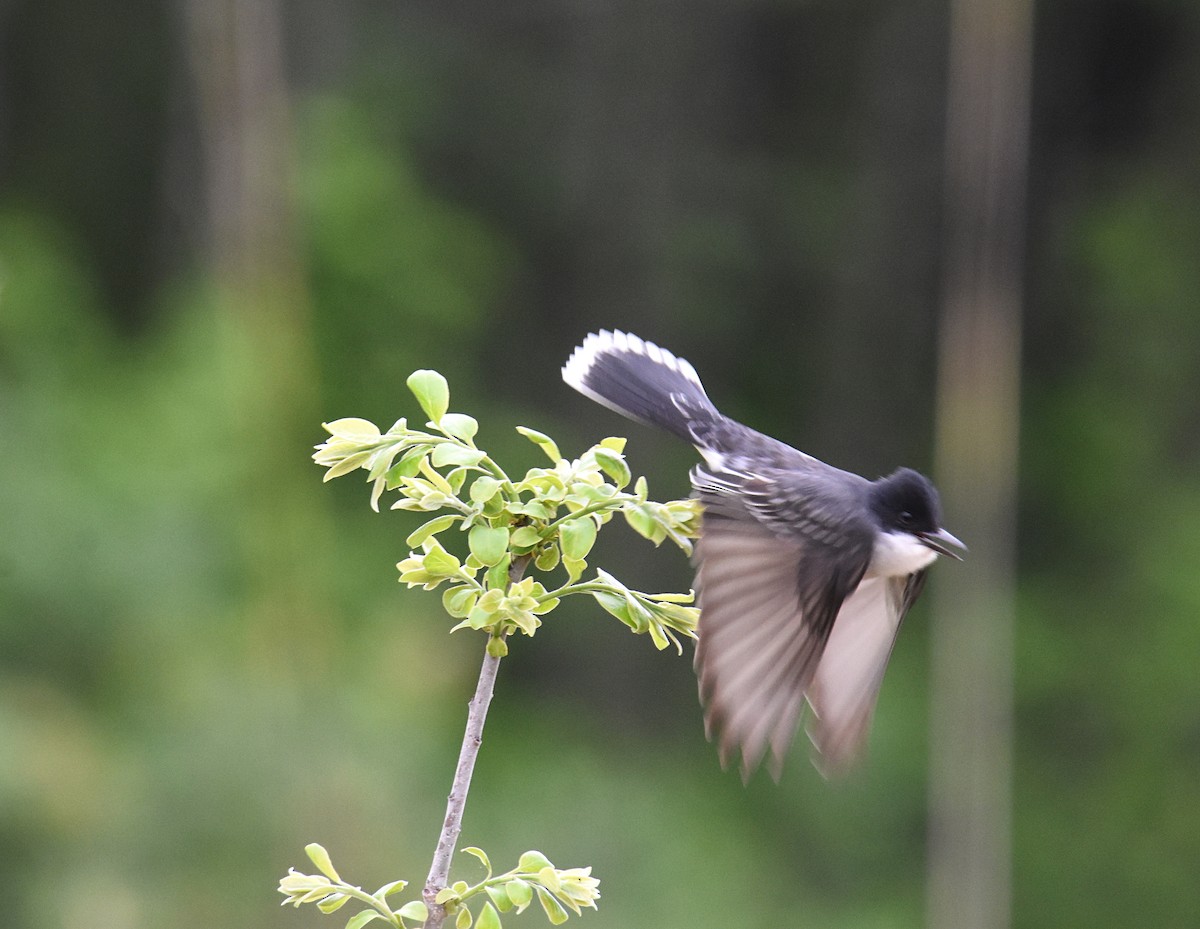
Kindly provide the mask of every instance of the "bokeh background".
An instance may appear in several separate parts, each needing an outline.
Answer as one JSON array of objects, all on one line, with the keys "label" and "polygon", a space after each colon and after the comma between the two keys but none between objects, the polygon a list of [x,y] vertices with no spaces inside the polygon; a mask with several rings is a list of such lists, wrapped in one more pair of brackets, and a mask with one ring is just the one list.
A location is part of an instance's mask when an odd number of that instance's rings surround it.
[{"label": "bokeh background", "polygon": [[[423,0],[2,0],[0,11],[0,923],[28,928],[335,927],[343,918],[279,908],[274,884],[310,840],[325,843],[345,877],[368,886],[424,876],[440,822],[481,644],[448,628],[435,596],[399,588],[393,567],[418,516],[369,511],[366,486],[348,478],[325,485],[308,458],[323,421],[354,414],[387,424],[416,410],[402,383],[412,369],[432,366],[450,378],[454,406],[482,420],[481,441],[515,469],[540,462],[513,425],[538,427],[575,453],[606,434],[630,434],[629,458],[660,498],[686,494],[691,451],[609,414],[563,387],[557,369],[587,330],[626,327],[690,357],[725,411],[841,466],[876,476],[901,463],[932,469],[939,310],[943,302],[949,9],[944,2]],[[1035,9],[1025,255],[1011,798],[1011,924],[1025,929],[1200,926],[1200,5],[1191,0],[1045,0]],[[536,846],[562,866],[591,864],[604,883],[593,927],[814,926],[877,929],[925,924],[931,715],[929,603],[910,615],[885,684],[867,765],[842,783],[824,783],[797,749],[780,785],[723,774],[703,736],[689,659],[656,651],[588,603],[571,604],[504,663],[462,837],[503,861]],[[687,561],[614,526],[594,559],[643,590],[687,589]],[[961,499],[946,514],[951,530],[967,518]]]}]

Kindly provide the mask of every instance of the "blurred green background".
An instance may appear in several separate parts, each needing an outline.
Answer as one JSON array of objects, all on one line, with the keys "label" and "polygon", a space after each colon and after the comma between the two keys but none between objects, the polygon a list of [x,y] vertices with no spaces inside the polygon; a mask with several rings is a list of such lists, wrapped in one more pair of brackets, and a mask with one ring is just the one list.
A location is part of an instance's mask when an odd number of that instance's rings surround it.
[{"label": "blurred green background", "polygon": [[[0,818],[3,925],[100,929],[338,926],[345,920],[279,908],[274,885],[310,840],[325,843],[345,877],[372,887],[397,877],[423,881],[441,818],[482,643],[447,631],[436,596],[400,589],[393,567],[418,516],[369,511],[365,484],[325,484],[308,458],[323,421],[354,414],[385,424],[416,411],[403,380],[417,366],[447,374],[456,407],[482,420],[481,442],[515,470],[540,462],[514,424],[548,431],[570,455],[608,434],[630,434],[630,461],[660,499],[685,494],[692,451],[597,408],[562,385],[557,370],[579,338],[596,327],[627,327],[692,359],[723,410],[838,465],[875,476],[901,463],[930,469],[940,279],[947,11],[943,3],[748,1],[736,3],[260,0],[0,1]],[[1200,924],[1200,11],[1193,0],[1045,0],[1036,11],[1027,249],[1015,688],[1012,918],[1016,927],[1186,927]],[[809,926],[886,929],[923,925],[927,826],[928,604],[909,617],[883,691],[867,766],[842,783],[824,783],[797,748],[780,785],[723,774],[703,734],[689,662],[631,635],[588,602],[569,605],[504,663],[462,837],[502,862],[536,846],[562,866],[593,864],[604,896],[588,927]],[[687,589],[687,562],[614,525],[594,560],[643,590]]]}]

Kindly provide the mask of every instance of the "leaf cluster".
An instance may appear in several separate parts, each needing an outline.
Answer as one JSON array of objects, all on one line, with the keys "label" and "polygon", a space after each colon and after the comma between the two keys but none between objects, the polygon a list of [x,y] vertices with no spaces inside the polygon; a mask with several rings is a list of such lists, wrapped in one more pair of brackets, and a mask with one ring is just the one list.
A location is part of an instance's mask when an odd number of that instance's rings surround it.
[{"label": "leaf cluster", "polygon": [[[511,912],[520,914],[536,899],[551,924],[558,925],[569,919],[569,911],[579,915],[584,907],[595,908],[599,895],[599,880],[591,876],[591,868],[558,869],[541,852],[530,850],[521,855],[516,867],[499,875],[494,874],[489,858],[480,848],[471,847],[462,850],[480,860],[486,870],[486,876],[474,885],[459,881],[438,893],[436,900],[455,921],[455,929],[502,929],[501,914]],[[342,880],[325,849],[315,842],[304,849],[321,873],[307,874],[291,869],[280,882],[278,890],[284,896],[283,905],[314,903],[323,913],[332,914],[353,900],[367,905],[347,921],[345,929],[359,929],[376,920],[381,920],[397,929],[411,929],[427,920],[428,909],[423,901],[414,899],[393,910],[387,897],[405,890],[407,881],[392,881],[371,894]],[[471,908],[476,901],[481,904],[474,913]]]},{"label": "leaf cluster", "polygon": [[[699,506],[695,500],[650,501],[645,477],[633,478],[624,457],[624,438],[605,438],[572,461],[564,458],[550,436],[522,426],[517,431],[541,449],[551,464],[530,469],[515,479],[475,443],[479,423],[469,415],[449,411],[449,390],[444,378],[433,370],[412,373],[407,383],[429,419],[424,429],[412,428],[403,417],[384,433],[370,421],[350,417],[324,425],[331,438],[316,447],[314,461],[327,468],[325,481],[362,469],[372,485],[371,504],[376,510],[384,494],[395,493],[392,509],[439,513],[408,535],[409,555],[397,564],[401,583],[430,590],[445,586],[442,603],[448,615],[461,621],[453,628],[486,631],[493,654],[506,654],[506,637],[517,630],[530,637],[565,595],[586,593],[635,632],[649,634],[658,649],[673,644],[681,651],[679,636],[694,637],[698,613],[689,594],[646,594],[629,589],[606,571],[597,571],[591,580],[582,580],[599,529],[618,514],[638,533],[657,545],[668,539],[688,553],[699,528]],[[531,569],[545,573],[561,569],[566,581],[550,586],[525,574]],[[446,534],[453,529],[466,536],[466,553],[456,556]]]}]

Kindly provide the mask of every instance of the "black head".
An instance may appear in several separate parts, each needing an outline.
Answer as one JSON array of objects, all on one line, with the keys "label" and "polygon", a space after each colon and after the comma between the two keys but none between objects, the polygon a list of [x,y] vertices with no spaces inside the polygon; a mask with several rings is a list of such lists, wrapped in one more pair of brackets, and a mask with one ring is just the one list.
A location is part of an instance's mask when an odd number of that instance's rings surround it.
[{"label": "black head", "polygon": [[901,468],[890,475],[874,482],[871,492],[871,507],[884,532],[899,532],[913,534],[924,544],[935,551],[961,560],[961,556],[947,546],[954,546],[965,550],[965,546],[941,526],[940,500],[936,489],[926,477],[911,469]]}]

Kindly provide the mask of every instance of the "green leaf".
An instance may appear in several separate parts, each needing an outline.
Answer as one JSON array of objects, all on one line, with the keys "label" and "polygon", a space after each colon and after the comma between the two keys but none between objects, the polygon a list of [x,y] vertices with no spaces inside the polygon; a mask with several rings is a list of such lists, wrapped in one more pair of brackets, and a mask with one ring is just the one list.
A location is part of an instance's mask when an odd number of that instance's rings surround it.
[{"label": "green leaf", "polygon": [[403,880],[398,880],[387,883],[378,889],[373,896],[380,900],[384,900],[393,893],[400,892],[407,886],[408,882]]},{"label": "green leaf", "polygon": [[488,502],[500,491],[501,481],[488,475],[479,476],[472,484],[469,493],[470,499],[477,504],[482,504]]},{"label": "green leaf", "polygon": [[513,903],[507,894],[506,885],[489,885],[485,888],[488,895],[500,912],[507,912],[513,908]]},{"label": "green leaf", "polygon": [[560,526],[560,544],[564,558],[579,560],[585,559],[595,542],[597,535],[597,529],[595,521],[588,516],[568,520]]},{"label": "green leaf", "polygon": [[637,532],[657,545],[665,538],[666,530],[644,504],[630,505],[622,510],[629,525]]},{"label": "green leaf", "polygon": [[486,584],[490,589],[503,591],[508,586],[509,578],[508,574],[510,566],[511,560],[507,555],[496,565],[490,567],[486,573],[485,578]]},{"label": "green leaf", "polygon": [[482,607],[476,604],[469,612],[466,619],[466,623],[468,627],[477,630],[482,629],[492,624],[495,614],[482,608]]},{"label": "green leaf", "polygon": [[536,850],[529,850],[521,855],[518,862],[518,870],[524,872],[539,872],[543,869],[548,867],[553,868],[552,863],[540,852]]},{"label": "green leaf", "polygon": [[556,443],[549,437],[542,433],[519,425],[515,430],[540,447],[552,463],[557,464],[562,458]]},{"label": "green leaf", "polygon": [[471,586],[457,586],[447,589],[443,594],[443,607],[450,616],[457,618],[462,618],[467,616],[475,606],[479,593],[477,589]]},{"label": "green leaf", "polygon": [[428,521],[408,536],[405,543],[412,548],[420,547],[427,539],[448,528],[463,517],[455,515],[445,515]]},{"label": "green leaf", "polygon": [[462,852],[473,856],[480,860],[486,869],[488,878],[492,877],[492,867],[489,859],[486,853],[481,849],[477,847],[464,847]]},{"label": "green leaf", "polygon": [[486,456],[486,452],[476,449],[472,449],[449,442],[443,442],[434,448],[431,457],[431,462],[435,467],[456,466],[475,466]]},{"label": "green leaf", "polygon": [[508,648],[506,640],[502,637],[493,634],[489,639],[487,645],[488,654],[495,658],[504,658],[508,653]]},{"label": "green leaf", "polygon": [[401,918],[415,921],[424,922],[428,917],[428,910],[424,902],[420,900],[414,900],[403,905],[397,912]]},{"label": "green leaf", "polygon": [[511,535],[511,545],[515,548],[530,548],[537,545],[541,542],[541,535],[537,528],[530,526],[523,526],[513,531]]},{"label": "green leaf", "polygon": [[375,512],[379,512],[379,508],[378,504],[383,492],[386,488],[386,477],[380,477],[374,481],[370,501],[370,506]]},{"label": "green leaf", "polygon": [[424,444],[411,447],[388,471],[386,475],[389,487],[396,487],[402,478],[409,478],[414,477],[419,473],[421,463],[430,450],[431,446]]},{"label": "green leaf", "polygon": [[447,577],[456,574],[461,566],[459,560],[443,548],[435,539],[426,540],[430,547],[423,560],[425,571],[434,576]]},{"label": "green leaf", "polygon": [[518,515],[527,515],[537,519],[551,519],[557,507],[535,499],[527,501],[518,501],[509,504],[508,509],[511,513]]},{"label": "green leaf", "polygon": [[536,890],[539,901],[543,908],[549,921],[556,926],[568,920],[568,914],[559,902],[553,897],[551,893],[542,887],[536,886]]},{"label": "green leaf", "polygon": [[472,916],[469,910],[464,906],[459,909],[456,917],[455,924],[456,929],[470,929],[472,922]]},{"label": "green leaf", "polygon": [[525,908],[532,901],[533,891],[531,884],[520,878],[514,878],[506,883],[505,888],[507,895],[519,912]]},{"label": "green leaf", "polygon": [[558,565],[560,558],[559,549],[555,546],[551,545],[543,548],[539,551],[535,559],[535,565],[538,570],[545,572],[552,570]]},{"label": "green leaf", "polygon": [[447,887],[438,891],[435,897],[435,904],[443,905],[456,897],[457,893],[453,888]]},{"label": "green leaf", "polygon": [[371,444],[379,442],[382,437],[379,428],[373,423],[364,419],[356,418],[343,418],[322,426],[332,435],[359,444]]},{"label": "green leaf", "polygon": [[413,372],[405,382],[431,421],[438,423],[446,413],[449,405],[449,389],[445,378],[436,371],[425,369]]},{"label": "green leaf", "polygon": [[470,550],[483,565],[491,566],[499,564],[505,557],[509,546],[509,532],[506,528],[500,527],[493,528],[483,525],[476,525],[468,532],[468,542]]},{"label": "green leaf", "polygon": [[624,452],[628,439],[623,437],[614,436],[607,437],[598,443],[599,446],[620,454]]},{"label": "green leaf", "polygon": [[502,929],[501,921],[495,907],[488,901],[481,910],[475,925],[479,929]]},{"label": "green leaf", "polygon": [[324,914],[331,914],[346,904],[351,898],[340,894],[334,894],[318,902],[317,906]]},{"label": "green leaf", "polygon": [[539,871],[537,878],[541,884],[556,895],[561,891],[557,870],[552,866],[547,866]]},{"label": "green leaf", "polygon": [[351,455],[329,468],[324,476],[322,481],[327,482],[362,467],[373,454],[372,450],[366,450]]},{"label": "green leaf", "polygon": [[373,480],[383,477],[390,468],[396,455],[401,448],[397,445],[391,445],[382,447],[373,452],[368,463],[368,479]]},{"label": "green leaf", "polygon": [[574,583],[580,579],[587,566],[587,562],[582,560],[576,560],[564,558],[563,565],[567,572],[569,583]]},{"label": "green leaf", "polygon": [[384,918],[381,913],[375,910],[365,910],[350,918],[347,923],[345,929],[359,929],[376,919],[380,919]]},{"label": "green leaf", "polygon": [[341,880],[333,865],[326,849],[318,843],[311,843],[305,847],[306,854],[324,875],[334,881]]},{"label": "green leaf", "polygon": [[630,470],[624,459],[620,454],[602,446],[598,446],[593,449],[594,457],[601,468],[613,481],[620,488],[625,487],[630,481],[632,477]]},{"label": "green leaf", "polygon": [[444,433],[469,443],[478,432],[478,422],[471,416],[459,413],[445,413],[439,423],[439,427]]}]

